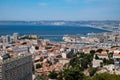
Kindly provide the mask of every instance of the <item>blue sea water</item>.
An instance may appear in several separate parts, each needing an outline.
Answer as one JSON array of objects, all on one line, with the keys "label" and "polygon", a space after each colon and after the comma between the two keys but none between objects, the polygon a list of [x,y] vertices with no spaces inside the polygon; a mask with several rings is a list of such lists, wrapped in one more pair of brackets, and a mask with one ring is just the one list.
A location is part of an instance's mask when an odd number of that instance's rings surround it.
[{"label": "blue sea water", "polygon": [[[27,34],[31,34],[46,35],[70,35],[83,34],[92,33],[90,32],[98,33],[102,32],[106,32],[108,31],[104,30],[93,28],[82,26],[53,26],[49,25],[45,26],[46,25],[42,26],[44,25],[0,25],[0,35],[11,35],[15,32],[19,33],[21,35]],[[62,36],[44,36],[44,38],[52,40],[61,40],[62,38]]]}]

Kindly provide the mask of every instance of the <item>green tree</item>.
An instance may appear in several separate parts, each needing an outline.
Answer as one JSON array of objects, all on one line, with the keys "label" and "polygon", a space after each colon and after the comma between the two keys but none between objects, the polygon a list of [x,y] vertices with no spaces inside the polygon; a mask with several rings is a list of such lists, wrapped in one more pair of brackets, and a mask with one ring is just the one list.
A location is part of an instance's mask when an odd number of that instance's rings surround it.
[{"label": "green tree", "polygon": [[93,57],[95,53],[95,50],[91,50],[90,52],[92,55]]},{"label": "green tree", "polygon": [[27,43],[28,42],[23,42],[22,45],[26,45]]},{"label": "green tree", "polygon": [[100,67],[103,67],[103,62],[100,62]]},{"label": "green tree", "polygon": [[89,68],[88,67],[88,63],[87,59],[82,59],[81,63],[81,67],[83,67],[85,69]]},{"label": "green tree", "polygon": [[90,76],[94,76],[95,72],[96,74],[97,68],[91,68],[93,67],[89,68],[89,74]]},{"label": "green tree", "polygon": [[72,49],[67,55],[68,58],[72,58],[75,54],[74,55],[74,50]]},{"label": "green tree", "polygon": [[105,57],[103,60],[103,64],[106,65],[107,63],[107,61]]},{"label": "green tree", "polygon": [[91,79],[94,80],[120,80],[120,75],[113,74],[105,73],[100,73],[102,74],[97,74]]},{"label": "green tree", "polygon": [[104,49],[99,49],[95,51],[101,53],[103,50]]},{"label": "green tree", "polygon": [[58,74],[57,74],[55,70],[49,72],[51,73],[47,76],[51,79],[57,79]]},{"label": "green tree", "polygon": [[79,70],[75,68],[70,68],[72,69],[65,69],[64,72],[64,79],[67,80],[83,80],[84,78],[84,74]]},{"label": "green tree", "polygon": [[43,74],[41,76],[39,75],[34,79],[36,80],[48,80],[48,76]]},{"label": "green tree", "polygon": [[63,72],[65,71],[60,71],[58,74],[58,78],[56,79],[61,80],[63,80],[64,77],[62,76],[64,75]]},{"label": "green tree", "polygon": [[11,58],[10,54],[7,54],[5,55],[9,58]]},{"label": "green tree", "polygon": [[36,64],[36,69],[41,68],[43,66],[40,64]]},{"label": "green tree", "polygon": [[108,58],[111,59],[112,59],[114,53],[113,52],[109,52],[111,53],[108,53]]},{"label": "green tree", "polygon": [[108,55],[109,50],[106,50],[106,51]]},{"label": "green tree", "polygon": [[112,59],[110,59],[106,61],[108,65],[109,64],[114,64],[114,60]]},{"label": "green tree", "polygon": [[95,59],[99,59],[98,55],[96,53],[95,58]]},{"label": "green tree", "polygon": [[71,59],[69,63],[70,65],[70,66],[74,67],[76,65],[80,64],[80,62],[79,58],[75,58]]},{"label": "green tree", "polygon": [[[78,68],[79,66],[79,69],[83,70],[87,68],[92,65],[93,55],[91,54],[77,53],[77,56],[74,57],[70,60],[68,68],[70,67],[74,67],[73,68],[77,66]],[[78,55],[79,55],[79,56],[78,57]]]}]

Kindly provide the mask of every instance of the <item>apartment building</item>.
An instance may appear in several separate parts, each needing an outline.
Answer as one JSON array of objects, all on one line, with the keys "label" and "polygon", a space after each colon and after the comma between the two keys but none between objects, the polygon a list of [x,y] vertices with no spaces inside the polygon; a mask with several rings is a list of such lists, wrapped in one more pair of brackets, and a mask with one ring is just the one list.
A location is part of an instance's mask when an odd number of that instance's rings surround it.
[{"label": "apartment building", "polygon": [[11,58],[4,60],[0,60],[0,80],[32,80],[32,56],[29,54],[23,54],[25,55],[16,56],[18,57]]}]

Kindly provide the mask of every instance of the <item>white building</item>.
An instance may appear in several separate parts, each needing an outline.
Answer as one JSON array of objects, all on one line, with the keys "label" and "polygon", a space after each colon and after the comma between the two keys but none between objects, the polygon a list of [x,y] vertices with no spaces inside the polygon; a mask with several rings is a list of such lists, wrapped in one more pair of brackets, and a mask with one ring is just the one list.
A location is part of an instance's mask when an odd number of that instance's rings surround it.
[{"label": "white building", "polygon": [[6,35],[6,43],[12,42],[11,41],[11,39],[9,35]]},{"label": "white building", "polygon": [[62,58],[66,58],[66,53],[62,53]]},{"label": "white building", "polygon": [[105,59],[103,58],[108,59],[109,59],[107,54],[97,54],[98,57],[102,59]]},{"label": "white building", "polygon": [[59,61],[60,64],[61,62],[64,66],[66,63],[69,63],[70,59],[66,58],[60,58]]},{"label": "white building", "polygon": [[18,39],[18,33],[13,33],[13,41],[15,41],[15,43]]},{"label": "white building", "polygon": [[114,68],[115,70],[115,66],[113,64],[107,65],[103,66],[103,67],[108,69],[106,70],[113,71]]},{"label": "white building", "polygon": [[113,54],[113,58],[116,59],[116,58],[120,58],[120,54]]},{"label": "white building", "polygon": [[104,62],[102,61],[104,60],[97,60],[93,59],[93,66],[94,68],[99,67],[100,67],[100,63]]},{"label": "white building", "polygon": [[29,51],[29,47],[27,46],[16,46],[12,48],[13,50],[13,52],[18,53],[28,53]]},{"label": "white building", "polygon": [[120,53],[120,50],[115,50],[112,52],[116,53]]}]

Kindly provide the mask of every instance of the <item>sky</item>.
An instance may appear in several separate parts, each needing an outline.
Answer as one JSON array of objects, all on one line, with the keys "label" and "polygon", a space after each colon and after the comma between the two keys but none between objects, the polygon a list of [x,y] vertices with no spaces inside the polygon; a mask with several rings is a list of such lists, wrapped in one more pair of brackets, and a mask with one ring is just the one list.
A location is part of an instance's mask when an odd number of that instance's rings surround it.
[{"label": "sky", "polygon": [[120,0],[0,0],[0,20],[24,20],[28,21],[35,20],[33,21],[44,20],[120,20]]}]

